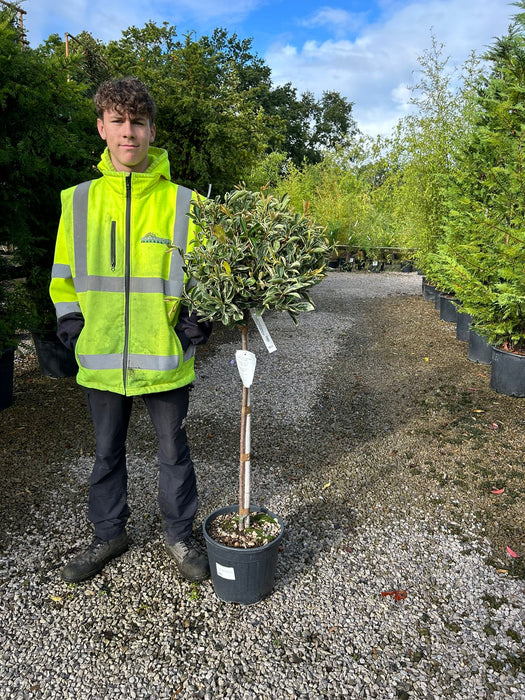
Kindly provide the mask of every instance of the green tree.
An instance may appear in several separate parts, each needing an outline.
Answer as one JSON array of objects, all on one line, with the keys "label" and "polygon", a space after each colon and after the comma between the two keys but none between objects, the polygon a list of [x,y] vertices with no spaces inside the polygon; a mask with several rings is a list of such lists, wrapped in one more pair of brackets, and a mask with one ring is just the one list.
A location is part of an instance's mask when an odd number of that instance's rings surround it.
[{"label": "green tree", "polygon": [[357,125],[352,115],[353,104],[335,91],[327,91],[323,93],[321,100],[317,101],[312,93],[307,91],[298,97],[296,88],[290,82],[282,86],[273,87],[267,86],[260,98],[262,106],[267,114],[278,118],[282,128],[275,130],[269,144],[271,150],[282,150],[298,168],[305,164],[320,163],[326,150],[342,144],[356,136],[358,132]]},{"label": "green tree", "polygon": [[350,145],[328,148],[321,162],[313,164],[303,164],[302,169],[288,162],[285,175],[276,183],[274,190],[281,195],[288,195],[296,211],[301,211],[305,202],[308,203],[310,217],[325,230],[330,243],[345,248],[356,247],[366,252],[390,245],[394,242],[394,232],[390,221],[389,202],[383,201],[386,190],[379,187],[381,181],[380,170],[382,166],[373,162],[376,146],[368,138],[361,136]]},{"label": "green tree", "polygon": [[98,139],[93,128],[94,110],[84,95],[84,87],[69,79],[65,57],[61,57],[47,45],[40,49],[21,48],[17,26],[12,11],[0,11],[0,183],[0,199],[2,215],[0,219],[0,241],[11,246],[17,261],[23,264],[27,277],[28,288],[39,312],[53,318],[54,314],[47,291],[60,209],[60,190],[92,175],[93,151]]},{"label": "green tree", "polygon": [[[458,159],[458,166],[448,188],[448,216],[445,240],[439,250],[440,263],[446,268],[456,295],[462,303],[464,310],[473,316],[477,328],[492,344],[510,350],[525,351],[525,201],[523,150],[525,145],[525,109],[523,105],[525,90],[525,13],[519,13],[508,34],[496,40],[486,54],[491,71],[478,82],[475,104],[475,119],[473,128],[466,137]],[[517,6],[525,10],[525,2],[518,2]]]},{"label": "green tree", "polygon": [[261,62],[250,51],[250,41],[239,42],[235,35],[228,37],[224,32],[216,31],[212,36],[199,39],[188,33],[181,41],[177,36],[175,28],[165,23],[160,27],[150,22],[143,28],[132,27],[124,31],[121,40],[108,43],[104,57],[112,67],[115,75],[134,74],[151,87],[158,106],[158,120],[157,143],[169,151],[173,178],[181,183],[206,193],[211,183],[214,192],[222,193],[244,178],[265,151],[269,133],[269,121],[253,96],[255,77],[262,69]]},{"label": "green tree", "polygon": [[417,251],[417,261],[420,268],[427,276],[431,275],[431,259],[441,238],[446,211],[444,185],[447,177],[454,165],[455,153],[462,138],[465,126],[463,104],[453,83],[454,73],[448,67],[448,58],[443,55],[444,46],[432,36],[432,46],[420,58],[420,70],[419,81],[412,88],[411,102],[414,110],[398,123],[393,135],[387,144],[387,176],[381,186],[387,189],[398,239],[403,246]]}]

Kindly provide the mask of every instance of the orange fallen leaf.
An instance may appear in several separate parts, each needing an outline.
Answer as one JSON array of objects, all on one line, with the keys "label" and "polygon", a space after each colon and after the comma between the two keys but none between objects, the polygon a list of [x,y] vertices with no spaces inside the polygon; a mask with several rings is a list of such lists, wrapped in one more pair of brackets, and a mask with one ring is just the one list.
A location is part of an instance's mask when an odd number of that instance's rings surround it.
[{"label": "orange fallen leaf", "polygon": [[505,488],[497,489],[499,488],[494,488],[491,490],[491,494],[498,495],[504,494]]},{"label": "orange fallen leaf", "polygon": [[383,592],[380,594],[384,597],[392,595],[396,601],[400,601],[405,599],[407,595],[406,590],[392,590],[394,591]]},{"label": "orange fallen leaf", "polygon": [[515,558],[519,558],[519,555],[512,550],[509,546],[506,546],[507,553],[512,557]]}]

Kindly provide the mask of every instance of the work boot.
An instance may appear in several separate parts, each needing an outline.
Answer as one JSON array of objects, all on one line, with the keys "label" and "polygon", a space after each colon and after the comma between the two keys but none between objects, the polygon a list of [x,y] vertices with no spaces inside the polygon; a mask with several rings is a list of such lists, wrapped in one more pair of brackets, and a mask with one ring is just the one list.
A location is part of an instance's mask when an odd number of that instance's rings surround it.
[{"label": "work boot", "polygon": [[109,561],[117,557],[127,550],[129,546],[129,539],[125,530],[118,537],[106,541],[96,537],[86,549],[71,560],[62,570],[61,576],[64,581],[71,583],[79,582],[90,578],[102,570]]},{"label": "work boot", "polygon": [[175,563],[179,571],[183,577],[190,581],[201,581],[209,577],[210,573],[209,565],[207,557],[196,542],[193,536],[189,536],[172,544],[166,543],[166,550]]}]

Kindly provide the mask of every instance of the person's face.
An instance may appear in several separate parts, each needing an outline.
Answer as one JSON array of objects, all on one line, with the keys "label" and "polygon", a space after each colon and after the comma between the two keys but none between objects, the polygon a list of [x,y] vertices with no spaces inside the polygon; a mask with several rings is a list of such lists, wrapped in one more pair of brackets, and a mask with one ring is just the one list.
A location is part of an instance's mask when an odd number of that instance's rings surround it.
[{"label": "person's face", "polygon": [[148,116],[143,114],[122,114],[113,109],[104,111],[103,118],[97,120],[97,127],[101,138],[106,141],[114,167],[117,171],[130,172],[144,172],[148,166],[148,147],[154,141],[155,133],[155,125],[150,124]]}]

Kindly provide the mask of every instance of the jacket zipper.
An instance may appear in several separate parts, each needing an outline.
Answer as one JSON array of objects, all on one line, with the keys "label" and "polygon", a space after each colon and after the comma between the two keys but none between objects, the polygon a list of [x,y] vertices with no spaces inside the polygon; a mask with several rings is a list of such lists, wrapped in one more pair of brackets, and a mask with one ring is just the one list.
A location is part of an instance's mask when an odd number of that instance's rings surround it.
[{"label": "jacket zipper", "polygon": [[115,271],[116,265],[116,221],[111,221],[111,248],[110,252],[111,258],[111,271]]},{"label": "jacket zipper", "polygon": [[125,332],[123,358],[123,382],[124,392],[126,391],[127,377],[128,352],[129,336],[129,306],[130,284],[130,268],[131,226],[131,172],[126,178],[126,206],[125,229],[125,320]]}]

